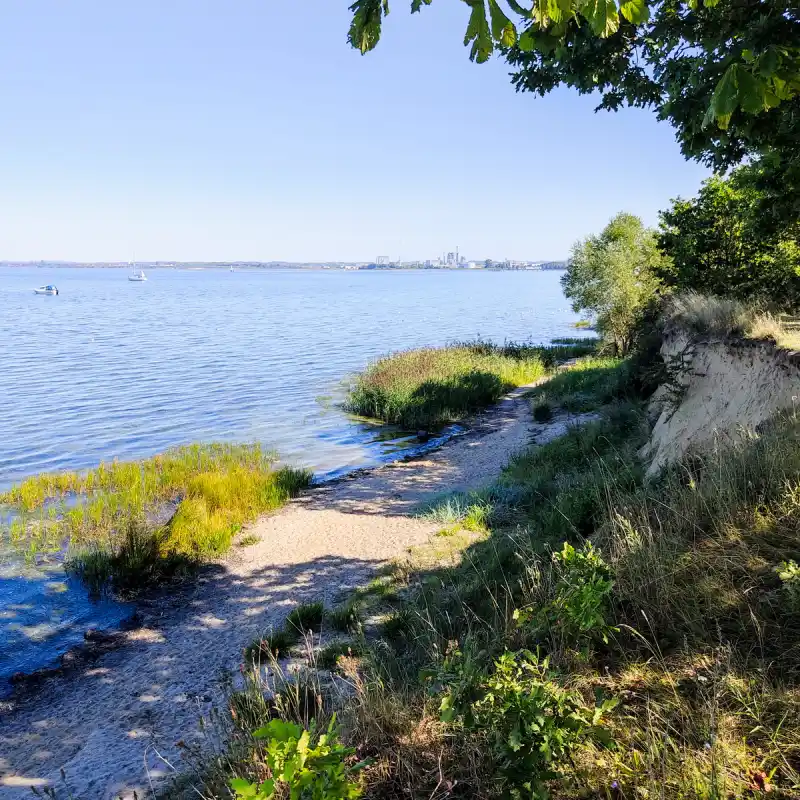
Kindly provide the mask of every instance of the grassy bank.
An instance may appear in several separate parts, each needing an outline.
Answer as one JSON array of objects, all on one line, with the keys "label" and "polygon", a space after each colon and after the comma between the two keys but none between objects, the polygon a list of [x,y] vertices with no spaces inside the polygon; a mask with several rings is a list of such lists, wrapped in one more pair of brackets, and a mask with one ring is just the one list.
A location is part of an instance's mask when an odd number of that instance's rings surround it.
[{"label": "grassy bank", "polygon": [[397,353],[378,360],[354,380],[345,408],[352,413],[400,425],[409,429],[427,429],[458,420],[471,413],[495,403],[509,390],[539,380],[558,361],[583,355],[594,350],[596,343],[592,340],[569,340],[562,344],[548,347],[508,344],[501,347],[482,342],[468,343],[441,348],[428,348]]},{"label": "grassy bank", "polygon": [[[263,689],[257,672],[250,673],[244,691],[232,695],[234,746],[206,775],[204,796],[225,797],[228,779],[261,777],[268,740],[252,740],[248,731],[275,715],[321,729],[336,711],[341,741],[353,748],[336,756],[343,770],[366,757],[370,764],[347,779],[371,798],[437,797],[708,800],[798,797],[800,785],[800,418],[789,416],[733,448],[686,460],[652,482],[645,482],[636,452],[648,433],[627,362],[596,363],[558,375],[558,383],[541,388],[556,413],[564,403],[595,410],[600,417],[554,442],[518,455],[496,486],[475,495],[446,498],[423,512],[445,525],[440,536],[358,597],[360,615],[384,615],[377,638],[354,635],[352,652],[337,661],[349,689],[341,693],[312,669],[277,689],[276,700],[259,710]],[[302,694],[314,702],[290,703]]]},{"label": "grassy bank", "polygon": [[306,471],[274,466],[275,456],[256,445],[213,445],[185,446],[142,461],[104,463],[90,471],[39,475],[25,480],[0,497],[0,504],[8,504],[17,514],[6,532],[15,548],[31,557],[43,550],[60,550],[67,543],[67,568],[81,575],[92,588],[99,588],[110,581],[117,590],[130,590],[170,575],[205,558],[224,553],[241,527],[262,513],[277,508],[309,483],[310,475]]}]

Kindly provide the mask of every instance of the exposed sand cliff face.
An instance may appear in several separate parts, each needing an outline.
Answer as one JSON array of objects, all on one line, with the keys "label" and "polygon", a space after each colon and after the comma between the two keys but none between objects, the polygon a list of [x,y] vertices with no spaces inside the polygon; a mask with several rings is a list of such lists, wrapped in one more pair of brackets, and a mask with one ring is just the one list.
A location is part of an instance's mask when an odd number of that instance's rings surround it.
[{"label": "exposed sand cliff face", "polygon": [[674,375],[670,386],[660,388],[654,396],[651,408],[658,416],[649,442],[640,453],[650,464],[647,475],[653,475],[665,466],[679,459],[689,450],[701,450],[746,434],[780,411],[800,405],[800,353],[779,349],[770,342],[745,340],[733,341],[705,338],[693,338],[683,332],[671,332],[665,338],[660,352]]}]

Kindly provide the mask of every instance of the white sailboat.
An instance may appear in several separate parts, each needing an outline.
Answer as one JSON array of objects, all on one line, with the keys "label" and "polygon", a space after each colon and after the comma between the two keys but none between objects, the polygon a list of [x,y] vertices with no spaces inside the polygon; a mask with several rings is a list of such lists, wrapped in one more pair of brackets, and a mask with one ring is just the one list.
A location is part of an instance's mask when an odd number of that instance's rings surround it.
[{"label": "white sailboat", "polygon": [[138,282],[143,282],[148,280],[143,270],[139,270],[138,272],[134,270],[134,272],[129,275],[128,278],[129,281]]}]

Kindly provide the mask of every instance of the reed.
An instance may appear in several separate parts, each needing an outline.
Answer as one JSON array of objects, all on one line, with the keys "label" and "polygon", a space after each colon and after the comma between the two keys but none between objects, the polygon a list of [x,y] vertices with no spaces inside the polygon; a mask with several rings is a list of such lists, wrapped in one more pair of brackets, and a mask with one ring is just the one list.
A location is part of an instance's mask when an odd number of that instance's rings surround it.
[{"label": "reed", "polygon": [[558,362],[594,350],[595,343],[566,344],[549,347],[510,343],[500,346],[478,341],[441,348],[428,348],[397,353],[378,360],[353,380],[345,406],[349,412],[395,424],[411,430],[434,428],[460,419],[469,414],[497,402],[504,393],[516,387],[532,383],[546,375],[548,369]]},{"label": "reed", "polygon": [[0,496],[0,503],[8,504],[18,514],[6,533],[18,550],[68,545],[66,564],[95,588],[110,583],[115,589],[128,591],[180,572],[189,565],[225,552],[242,526],[261,514],[277,508],[311,482],[308,471],[275,466],[275,455],[257,445],[212,444],[183,446],[146,460],[104,463],[95,469],[80,473],[48,474],[31,477]]}]

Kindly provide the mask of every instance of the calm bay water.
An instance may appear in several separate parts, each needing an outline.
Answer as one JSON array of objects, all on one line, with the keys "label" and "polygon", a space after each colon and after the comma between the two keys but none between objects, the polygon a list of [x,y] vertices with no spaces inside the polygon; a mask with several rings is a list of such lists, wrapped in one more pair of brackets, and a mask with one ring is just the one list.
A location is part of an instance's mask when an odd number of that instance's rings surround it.
[{"label": "calm bay water", "polygon": [[[413,438],[347,417],[336,407],[343,394],[343,379],[380,355],[395,350],[475,338],[547,342],[555,336],[574,336],[575,317],[561,291],[558,272],[406,271],[294,271],[152,270],[146,283],[128,282],[126,269],[0,268],[0,490],[33,473],[92,467],[103,460],[145,457],[174,445],[197,441],[260,441],[277,450],[284,461],[310,466],[320,478],[388,460],[417,444]],[[66,581],[57,561],[25,565],[7,556],[0,566],[0,678],[47,663],[80,639],[87,626],[116,623],[126,610],[113,602],[93,603],[73,581]],[[33,295],[33,287],[55,283],[61,292],[57,297]]]},{"label": "calm bay water", "polygon": [[[211,440],[261,441],[278,450],[284,459],[309,466],[319,474],[376,464],[393,446],[375,439],[375,430],[346,418],[335,406],[344,378],[385,352],[416,346],[437,345],[478,336],[500,342],[506,339],[545,342],[556,336],[574,335],[574,316],[560,289],[558,272],[409,271],[397,273],[357,271],[292,271],[152,270],[147,283],[129,283],[125,269],[74,269],[0,268],[0,488],[36,472],[90,467],[106,459],[148,456],[175,444]],[[54,282],[62,293],[56,297],[33,295],[33,286]]]}]

